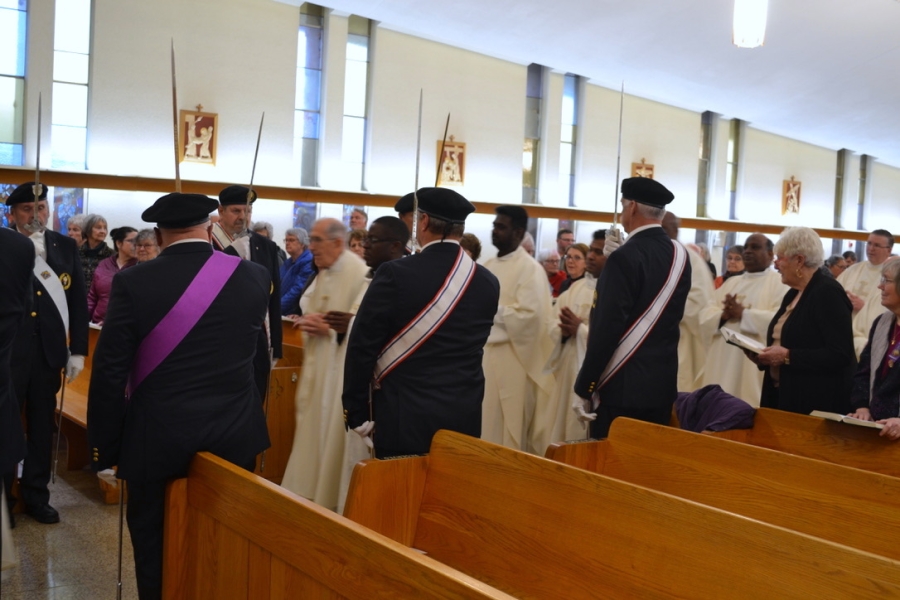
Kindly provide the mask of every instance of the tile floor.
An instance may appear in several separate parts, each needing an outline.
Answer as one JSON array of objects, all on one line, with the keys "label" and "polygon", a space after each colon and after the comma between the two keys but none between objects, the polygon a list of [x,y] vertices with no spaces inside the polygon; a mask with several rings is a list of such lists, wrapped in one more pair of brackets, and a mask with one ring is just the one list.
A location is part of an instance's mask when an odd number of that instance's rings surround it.
[{"label": "tile floor", "polygon": [[[106,505],[102,501],[95,475],[89,471],[65,471],[62,467],[65,461],[62,456],[59,461],[60,467],[55,484],[50,485],[51,505],[59,511],[62,522],[51,525],[40,524],[26,515],[16,515],[16,528],[11,531],[20,563],[0,583],[0,597],[5,600],[115,600],[117,592],[118,522],[118,505]],[[122,599],[137,600],[132,549],[126,525],[124,532],[123,549],[123,584]]]}]

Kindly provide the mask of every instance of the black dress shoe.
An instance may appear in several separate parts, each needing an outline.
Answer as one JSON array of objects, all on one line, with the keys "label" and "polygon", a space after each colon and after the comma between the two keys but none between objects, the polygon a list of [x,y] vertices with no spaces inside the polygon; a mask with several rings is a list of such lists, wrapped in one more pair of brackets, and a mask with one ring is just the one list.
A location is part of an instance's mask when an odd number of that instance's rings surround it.
[{"label": "black dress shoe", "polygon": [[52,507],[48,504],[41,504],[43,505],[27,506],[25,512],[34,519],[39,522],[45,524],[54,524],[60,521],[59,513]]}]

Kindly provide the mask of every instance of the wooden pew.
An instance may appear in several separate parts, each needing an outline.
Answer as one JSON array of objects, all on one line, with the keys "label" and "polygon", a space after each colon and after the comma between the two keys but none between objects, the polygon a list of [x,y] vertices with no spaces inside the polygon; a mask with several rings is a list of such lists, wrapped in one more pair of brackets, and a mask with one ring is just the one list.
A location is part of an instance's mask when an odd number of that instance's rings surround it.
[{"label": "wooden pew", "polygon": [[199,598],[265,600],[304,598],[386,598],[511,599],[508,595],[312,503],[212,455],[203,452],[194,458],[187,478],[171,482],[167,491],[164,543],[163,597],[169,600],[191,600]]},{"label": "wooden pew", "polygon": [[283,343],[283,358],[278,361],[270,376],[267,413],[267,423],[271,446],[265,453],[265,461],[263,465],[263,454],[258,457],[255,473],[277,484],[281,484],[293,443],[295,426],[295,397],[301,374],[303,361],[303,348]]},{"label": "wooden pew", "polygon": [[428,457],[364,462],[356,466],[345,511],[348,517],[425,552],[434,559],[520,598],[664,597],[675,598],[854,598],[900,596],[900,562],[871,554],[614,479],[443,430],[435,436]]},{"label": "wooden pew", "polygon": [[92,368],[92,359],[100,331],[99,326],[91,325],[88,331],[89,335],[89,352],[85,359],[84,371],[72,382],[65,384],[65,396],[63,400],[61,389],[57,399],[57,416],[60,412],[60,399],[63,405],[60,423],[60,432],[67,440],[67,470],[79,470],[89,465],[91,461],[89,447],[86,434],[87,422],[87,400]]},{"label": "wooden pew", "polygon": [[900,561],[900,546],[892,536],[885,536],[884,531],[900,531],[900,479],[884,475],[648,423],[623,418],[614,420],[607,441],[553,445],[547,451],[548,458],[724,510]]},{"label": "wooden pew", "polygon": [[834,422],[819,418],[771,409],[761,408],[756,411],[754,426],[750,429],[715,432],[709,432],[708,435],[807,457],[893,476],[900,477],[900,444],[879,436],[878,430]]}]

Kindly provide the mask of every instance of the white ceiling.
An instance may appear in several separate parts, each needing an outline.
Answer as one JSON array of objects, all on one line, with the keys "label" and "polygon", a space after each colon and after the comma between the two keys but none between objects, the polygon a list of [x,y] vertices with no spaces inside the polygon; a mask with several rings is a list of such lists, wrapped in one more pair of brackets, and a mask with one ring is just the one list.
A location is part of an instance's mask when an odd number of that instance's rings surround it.
[{"label": "white ceiling", "polygon": [[[330,8],[380,21],[380,26],[523,64],[536,63],[587,77],[592,83],[617,90],[624,79],[627,93],[699,112],[707,110],[745,120],[756,128],[837,150],[843,148],[873,156],[880,161],[900,168],[900,3],[896,0],[770,0],[766,46],[752,50],[735,48],[731,42],[732,0],[456,0],[448,3],[431,0],[320,0]],[[297,0],[279,0],[293,5]]]}]

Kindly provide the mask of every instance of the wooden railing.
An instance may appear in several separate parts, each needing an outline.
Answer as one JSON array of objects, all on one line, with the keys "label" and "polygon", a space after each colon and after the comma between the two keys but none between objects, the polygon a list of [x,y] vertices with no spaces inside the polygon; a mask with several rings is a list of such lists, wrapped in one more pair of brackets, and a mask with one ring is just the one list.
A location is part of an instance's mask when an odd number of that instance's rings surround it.
[{"label": "wooden railing", "polygon": [[[167,193],[174,191],[174,184],[172,179],[114,175],[83,172],[46,171],[41,173],[41,181],[47,185],[80,188]],[[317,203],[393,207],[398,196],[310,188],[255,185],[259,198]],[[681,227],[709,231],[756,232],[770,234],[780,234],[786,226],[780,225],[681,216]],[[536,205],[526,205],[530,217],[579,220],[602,223],[612,222],[613,216],[612,212]],[[186,193],[197,193],[215,196],[224,188],[234,182],[214,182],[182,180],[182,191]],[[822,238],[865,241],[869,232],[816,227],[815,230]],[[0,181],[11,182],[33,181],[34,171],[25,168],[0,167]],[[469,198],[475,206],[477,213],[492,214],[500,204]]]}]

